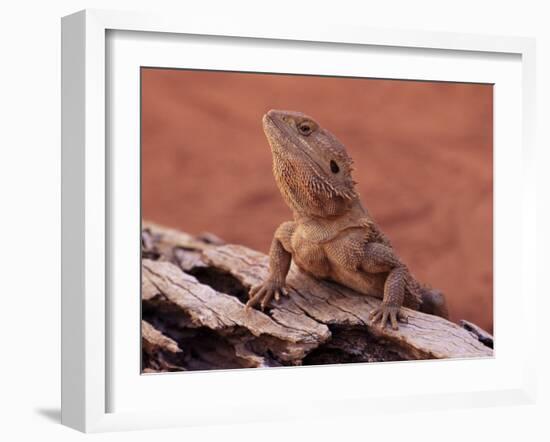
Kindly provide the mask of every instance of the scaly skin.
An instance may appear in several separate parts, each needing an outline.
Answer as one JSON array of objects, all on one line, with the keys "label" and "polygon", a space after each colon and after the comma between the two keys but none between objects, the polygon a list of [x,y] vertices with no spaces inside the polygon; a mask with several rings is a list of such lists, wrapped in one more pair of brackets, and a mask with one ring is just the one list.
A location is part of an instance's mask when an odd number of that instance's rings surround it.
[{"label": "scaly skin", "polygon": [[263,118],[263,128],[272,152],[274,177],[285,201],[292,211],[294,220],[282,223],[275,233],[270,250],[270,275],[264,283],[251,289],[247,308],[259,304],[262,310],[270,303],[273,297],[278,301],[281,294],[286,296],[285,281],[292,260],[303,271],[319,279],[332,280],[366,295],[382,298],[382,304],[371,312],[371,319],[383,327],[389,322],[394,330],[398,328],[398,320],[407,321],[402,306],[448,317],[446,304],[442,294],[424,287],[417,282],[395,252],[390,242],[361,203],[351,176],[352,160],[348,155],[345,148],[334,136],[310,117],[298,112],[270,110]]}]

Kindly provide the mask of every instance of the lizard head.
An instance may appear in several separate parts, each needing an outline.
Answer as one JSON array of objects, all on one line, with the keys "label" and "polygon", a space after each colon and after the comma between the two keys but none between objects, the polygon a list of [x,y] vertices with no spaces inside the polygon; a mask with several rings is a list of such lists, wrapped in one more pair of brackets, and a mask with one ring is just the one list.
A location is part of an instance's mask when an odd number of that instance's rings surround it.
[{"label": "lizard head", "polygon": [[302,215],[323,217],[340,215],[348,210],[358,198],[351,175],[352,169],[352,160],[347,153],[345,148],[330,132],[323,128],[312,118],[299,112],[272,110],[263,116],[263,129],[271,148],[273,159],[273,170],[277,183],[286,202],[295,211]]}]

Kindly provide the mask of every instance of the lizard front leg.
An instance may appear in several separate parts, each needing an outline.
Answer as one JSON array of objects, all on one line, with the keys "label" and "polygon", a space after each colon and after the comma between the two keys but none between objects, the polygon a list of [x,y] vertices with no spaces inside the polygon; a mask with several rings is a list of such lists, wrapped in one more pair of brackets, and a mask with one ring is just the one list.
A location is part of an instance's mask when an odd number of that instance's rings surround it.
[{"label": "lizard front leg", "polygon": [[373,310],[370,314],[370,319],[374,322],[380,321],[382,328],[384,328],[389,319],[393,330],[398,330],[398,320],[406,322],[408,317],[402,312],[401,307],[403,303],[404,296],[405,282],[408,270],[403,266],[394,268],[390,271],[385,282],[383,299],[381,305]]},{"label": "lizard front leg", "polygon": [[285,281],[290,267],[292,256],[290,246],[290,239],[295,227],[294,222],[285,222],[277,229],[272,242],[269,255],[270,261],[270,269],[268,278],[261,284],[252,288],[249,293],[249,300],[246,304],[245,308],[253,307],[259,303],[262,312],[274,296],[277,302],[282,294],[287,297],[288,293],[285,288]]},{"label": "lizard front leg", "polygon": [[383,299],[381,305],[373,310],[370,315],[370,319],[374,322],[380,321],[383,328],[389,320],[394,331],[398,329],[398,319],[406,322],[406,315],[400,310],[404,299],[406,279],[408,276],[408,270],[399,260],[396,256],[392,248],[386,245],[378,243],[369,243],[365,246],[363,259],[361,263],[361,267],[365,272],[374,273],[388,272],[384,287]]}]

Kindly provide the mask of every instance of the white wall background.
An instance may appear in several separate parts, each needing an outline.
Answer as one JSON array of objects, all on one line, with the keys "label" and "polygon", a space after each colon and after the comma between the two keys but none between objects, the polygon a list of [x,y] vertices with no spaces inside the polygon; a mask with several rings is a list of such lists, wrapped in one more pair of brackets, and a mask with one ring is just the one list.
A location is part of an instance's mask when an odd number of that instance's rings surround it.
[{"label": "white wall background", "polygon": [[549,207],[548,177],[550,137],[546,128],[550,117],[550,16],[543,1],[433,1],[421,0],[367,1],[335,0],[328,2],[301,0],[297,1],[279,0],[267,2],[224,1],[62,0],[46,2],[23,0],[4,2],[0,10],[0,144],[0,295],[2,300],[0,323],[0,438],[7,441],[28,440],[82,440],[85,436],[59,425],[60,311],[60,17],[83,8],[106,8],[127,10],[166,11],[178,14],[206,13],[227,17],[268,17],[274,21],[286,19],[342,23],[378,27],[532,36],[537,38],[538,111],[539,245],[539,306],[533,306],[533,315],[538,316],[541,348],[539,388],[539,404],[531,406],[370,416],[361,420],[353,419],[169,430],[94,435],[94,440],[117,440],[150,441],[154,438],[186,440],[332,440],[336,439],[413,440],[549,440],[550,392],[548,346],[550,335],[545,324],[550,306],[542,279],[548,248]]}]

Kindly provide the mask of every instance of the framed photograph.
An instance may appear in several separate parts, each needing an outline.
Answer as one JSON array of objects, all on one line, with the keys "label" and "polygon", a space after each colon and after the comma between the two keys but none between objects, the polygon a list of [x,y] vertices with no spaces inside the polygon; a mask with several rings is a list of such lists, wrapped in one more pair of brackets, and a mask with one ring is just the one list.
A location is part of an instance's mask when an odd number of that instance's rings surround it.
[{"label": "framed photograph", "polygon": [[534,266],[534,178],[529,173],[533,147],[534,79],[534,40],[521,38],[359,29],[335,26],[224,25],[203,20],[93,10],[62,18],[62,423],[85,432],[326,416],[431,408],[527,403],[533,401],[534,289],[524,270]]}]

